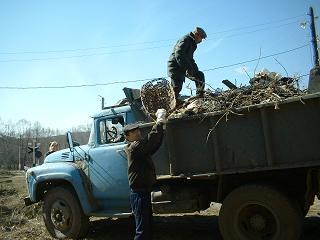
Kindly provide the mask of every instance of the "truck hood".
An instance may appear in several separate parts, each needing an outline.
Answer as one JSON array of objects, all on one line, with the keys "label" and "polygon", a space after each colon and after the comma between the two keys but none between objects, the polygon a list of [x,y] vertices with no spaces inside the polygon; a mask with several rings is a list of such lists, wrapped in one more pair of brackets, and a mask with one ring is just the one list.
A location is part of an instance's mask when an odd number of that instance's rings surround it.
[{"label": "truck hood", "polygon": [[69,148],[57,151],[49,155],[44,159],[44,163],[63,162],[68,162],[76,160],[84,160],[88,154],[88,151],[90,147],[87,145],[83,145],[74,148],[74,152],[72,153]]}]

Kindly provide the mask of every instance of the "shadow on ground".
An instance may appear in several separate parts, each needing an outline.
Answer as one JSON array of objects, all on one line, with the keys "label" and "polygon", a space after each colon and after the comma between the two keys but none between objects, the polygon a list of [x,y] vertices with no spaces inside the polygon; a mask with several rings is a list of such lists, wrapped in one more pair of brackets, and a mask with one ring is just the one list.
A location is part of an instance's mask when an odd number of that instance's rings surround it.
[{"label": "shadow on ground", "polygon": [[320,217],[319,217],[312,216],[310,217],[305,218],[303,225],[303,231],[301,240],[319,240],[320,238]]},{"label": "shadow on ground", "polygon": [[[192,240],[196,239],[207,240],[222,240],[218,227],[218,216],[185,215],[183,216],[154,216],[154,240],[168,240],[172,239],[179,240]],[[102,219],[91,221],[89,234],[86,239],[101,239],[124,240],[133,239],[134,231],[134,222],[133,217],[129,219]]]},{"label": "shadow on ground", "polygon": [[[180,216],[154,216],[154,240],[192,240],[196,239],[207,240],[223,240],[219,232],[218,217],[216,216],[186,215]],[[86,239],[94,239],[98,240],[101,239],[124,240],[133,239],[134,231],[134,222],[133,217],[129,219],[100,219],[91,221],[90,230],[89,234]],[[320,232],[320,217],[311,216],[304,219],[303,230],[301,240],[319,240]]]}]

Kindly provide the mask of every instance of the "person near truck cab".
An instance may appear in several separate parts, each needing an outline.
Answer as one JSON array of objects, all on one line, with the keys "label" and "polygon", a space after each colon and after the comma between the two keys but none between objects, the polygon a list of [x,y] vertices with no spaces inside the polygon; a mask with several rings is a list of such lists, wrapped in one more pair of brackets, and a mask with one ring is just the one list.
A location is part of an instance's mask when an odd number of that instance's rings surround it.
[{"label": "person near truck cab", "polygon": [[196,27],[194,31],[184,36],[176,43],[168,61],[168,74],[171,79],[171,84],[175,93],[176,101],[178,98],[181,90],[186,77],[191,80],[195,81],[196,87],[196,92],[198,96],[202,97],[204,92],[205,78],[203,72],[199,71],[198,67],[193,57],[194,52],[197,48],[197,44],[201,43],[207,36],[204,30],[200,27]]},{"label": "person near truck cab", "polygon": [[130,189],[130,202],[133,214],[135,219],[136,229],[134,240],[151,240],[153,235],[152,226],[153,221],[151,199],[151,192],[156,184],[156,176],[154,164],[151,157],[159,148],[162,142],[163,134],[163,126],[166,116],[166,110],[162,109],[159,109],[156,114],[157,118],[156,124],[152,128],[147,137],[143,138],[141,137],[141,133],[138,124],[129,124],[124,127],[124,132],[126,140],[129,142],[125,149],[128,161],[128,177]]},{"label": "person near truck cab", "polygon": [[54,152],[59,150],[59,146],[58,142],[54,141],[52,141],[51,143],[50,141],[49,149],[47,153],[44,155],[47,156]]}]

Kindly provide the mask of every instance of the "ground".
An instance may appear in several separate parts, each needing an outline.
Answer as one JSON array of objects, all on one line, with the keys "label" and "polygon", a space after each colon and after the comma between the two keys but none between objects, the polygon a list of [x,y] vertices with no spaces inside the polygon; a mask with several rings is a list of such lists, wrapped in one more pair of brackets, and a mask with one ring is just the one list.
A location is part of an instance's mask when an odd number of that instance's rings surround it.
[{"label": "ground", "polygon": [[[26,188],[24,176],[24,172],[13,171],[9,172],[0,170],[0,239],[6,240],[23,239],[41,240],[52,239],[46,230],[42,220],[41,209],[41,204],[36,204],[31,206],[25,207],[23,202],[23,198],[26,194]],[[209,209],[200,213],[188,214],[156,215],[154,218],[154,240],[191,240],[195,239],[208,240],[222,240],[218,226],[218,215],[220,204],[213,204]],[[132,219],[91,218],[90,228],[87,240],[99,239],[124,240],[133,239],[134,224]],[[303,228],[302,240],[318,240],[320,235],[320,217],[318,213],[320,212],[320,201],[316,200],[304,221]]]}]

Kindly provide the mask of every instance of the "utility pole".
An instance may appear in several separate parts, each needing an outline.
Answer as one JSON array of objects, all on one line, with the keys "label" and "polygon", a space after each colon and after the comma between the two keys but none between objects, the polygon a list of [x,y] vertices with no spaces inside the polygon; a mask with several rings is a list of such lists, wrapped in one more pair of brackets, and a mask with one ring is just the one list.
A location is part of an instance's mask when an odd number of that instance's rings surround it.
[{"label": "utility pole", "polygon": [[[36,153],[35,154],[35,155],[37,159],[37,165],[40,165],[40,158],[37,154],[36,156]],[[40,152],[40,143],[37,143],[36,146],[37,149],[38,147]],[[33,152],[36,152],[36,149],[35,151]],[[42,154],[41,153],[41,155],[42,155]]]},{"label": "utility pole", "polygon": [[310,7],[309,16],[310,14],[310,27],[312,38],[313,51],[314,55],[313,57],[314,61],[314,66],[310,71],[309,79],[308,92],[311,93],[319,92],[320,90],[320,70],[319,59],[318,42],[318,38],[316,30],[316,23],[315,21],[316,19],[313,7]]},{"label": "utility pole", "polygon": [[19,145],[18,143],[19,147],[18,149],[19,151],[18,159],[19,157],[18,161],[19,159],[18,166],[18,170],[21,170],[22,169],[21,164],[21,144],[22,138],[20,133],[19,140]]},{"label": "utility pole", "polygon": [[[35,150],[31,153],[33,153],[33,167],[37,166],[36,165],[35,152]],[[34,138],[33,141],[32,148],[35,149],[36,142],[36,141]]]},{"label": "utility pole", "polygon": [[19,150],[18,148],[19,152],[18,154],[20,155],[18,155],[19,161],[18,166],[18,170],[21,170],[21,147],[19,142]]},{"label": "utility pole", "polygon": [[311,29],[312,41],[314,56],[314,64],[315,66],[319,66],[319,59],[318,42],[318,37],[316,32],[316,28],[315,17],[313,7],[310,7],[310,12],[309,12],[311,20],[310,29]]}]

